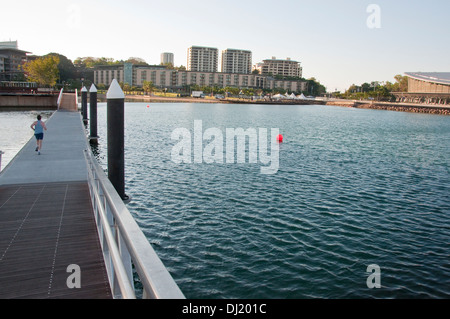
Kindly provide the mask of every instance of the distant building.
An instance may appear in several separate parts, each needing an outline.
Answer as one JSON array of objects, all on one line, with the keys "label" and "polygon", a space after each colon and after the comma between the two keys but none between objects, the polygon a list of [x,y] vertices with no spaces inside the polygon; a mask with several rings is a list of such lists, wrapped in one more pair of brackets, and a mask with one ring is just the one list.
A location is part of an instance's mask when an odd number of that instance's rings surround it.
[{"label": "distant building", "polygon": [[124,65],[105,65],[101,66],[98,66],[94,67],[94,83],[97,84],[103,84],[107,86],[111,83],[113,79],[115,79],[119,82],[125,83],[124,82]]},{"label": "distant building", "polygon": [[17,41],[9,41],[7,42],[0,42],[0,81],[11,81],[20,80],[23,76],[23,72],[21,67],[27,60],[27,56],[30,52],[19,50]]},{"label": "distant building", "polygon": [[3,73],[5,69],[4,65],[6,57],[7,56],[1,55],[0,56],[0,73]]},{"label": "distant building", "polygon": [[247,50],[226,49],[222,51],[222,64],[221,71],[224,73],[250,74],[252,70],[252,52]]},{"label": "distant building", "polygon": [[427,73],[423,72],[411,73],[409,72],[404,74],[408,77],[408,93],[450,93],[450,72],[437,72]]},{"label": "distant building", "polygon": [[262,74],[262,68],[263,64],[264,63],[260,62],[252,66],[252,71],[258,70],[257,71],[260,73],[258,74]]},{"label": "distant building", "polygon": [[408,77],[408,92],[392,92],[398,102],[422,103],[429,104],[450,104],[450,72],[408,72],[404,75]]},{"label": "distant building", "polygon": [[[281,89],[287,92],[298,92],[307,91],[307,82],[298,80],[277,80],[272,77],[263,75],[213,72],[192,71],[168,69],[167,67],[159,65],[149,66],[123,64],[125,65],[116,65],[98,66],[94,68],[94,83],[97,85],[101,84],[108,86],[114,78],[120,82],[139,87],[143,86],[144,81],[151,81],[155,87],[162,89],[166,88],[173,91],[180,92],[187,90],[192,85],[216,87],[224,88],[228,87],[262,89]],[[131,84],[128,80],[131,79]]]},{"label": "distant building", "polygon": [[213,72],[217,72],[218,68],[218,48],[203,47],[197,46],[193,46],[188,48],[188,52],[187,71]]},{"label": "distant building", "polygon": [[18,42],[16,41],[7,41],[3,42],[0,42],[0,49],[18,49]]},{"label": "distant building", "polygon": [[174,65],[174,55],[173,53],[165,52],[163,53],[161,53],[161,64],[165,65],[169,63],[173,65]]},{"label": "distant building", "polygon": [[300,65],[300,62],[294,61],[289,58],[285,60],[276,59],[276,57],[272,57],[272,59],[263,60],[263,63],[261,67],[261,74],[266,75],[280,75],[284,77],[302,77],[302,69]]}]

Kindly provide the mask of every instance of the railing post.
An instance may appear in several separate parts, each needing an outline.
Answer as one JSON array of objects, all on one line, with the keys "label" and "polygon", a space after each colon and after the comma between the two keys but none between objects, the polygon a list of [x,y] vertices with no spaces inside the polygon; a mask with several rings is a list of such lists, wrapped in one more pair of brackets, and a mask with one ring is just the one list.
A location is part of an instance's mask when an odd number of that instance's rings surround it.
[{"label": "railing post", "polygon": [[122,235],[121,234],[120,230],[118,229],[117,237],[118,247],[124,267],[127,272],[128,277],[131,283],[134,281],[133,276],[132,263],[132,259]]},{"label": "railing post", "polygon": [[114,79],[111,84],[106,96],[107,98],[107,142],[108,164],[108,177],[114,187],[122,200],[129,200],[129,197],[125,193],[125,179],[124,156],[124,102],[125,96],[116,79]]},{"label": "railing post", "polygon": [[89,99],[90,107],[90,120],[89,118],[90,126],[90,135],[89,139],[90,143],[94,144],[98,144],[97,127],[97,90],[94,84],[92,84],[89,91],[90,95]]}]

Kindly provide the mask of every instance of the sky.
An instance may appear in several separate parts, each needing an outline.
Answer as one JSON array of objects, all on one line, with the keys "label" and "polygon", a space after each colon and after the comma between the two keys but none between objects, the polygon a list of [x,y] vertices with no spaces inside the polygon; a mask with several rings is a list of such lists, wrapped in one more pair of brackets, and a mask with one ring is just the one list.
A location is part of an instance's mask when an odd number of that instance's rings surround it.
[{"label": "sky", "polygon": [[55,52],[65,56],[73,61],[79,57],[105,57],[117,60],[125,60],[131,57],[140,57],[150,64],[159,64],[161,52],[174,52],[175,66],[187,65],[187,49],[193,45],[215,47],[221,51],[230,48],[252,51],[253,64],[275,57],[279,59],[290,58],[301,63],[304,78],[313,77],[326,87],[329,92],[343,91],[351,85],[375,81],[386,81],[395,82],[394,76],[408,72],[450,72],[450,24],[448,20],[450,1],[446,0],[333,0],[304,1],[300,0],[229,0],[225,1],[209,0],[129,0],[125,1],[107,0],[79,0],[75,1],[53,0],[23,0],[2,2],[0,25],[0,41],[18,41],[19,49],[39,55]]}]

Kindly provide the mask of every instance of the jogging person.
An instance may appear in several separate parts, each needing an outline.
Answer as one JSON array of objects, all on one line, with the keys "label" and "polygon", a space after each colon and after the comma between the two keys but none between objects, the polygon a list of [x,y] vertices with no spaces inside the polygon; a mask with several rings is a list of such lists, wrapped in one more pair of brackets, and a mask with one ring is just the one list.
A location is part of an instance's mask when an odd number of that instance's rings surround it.
[{"label": "jogging person", "polygon": [[35,151],[39,153],[37,154],[40,155],[40,151],[42,147],[42,143],[44,134],[44,130],[47,130],[47,128],[44,122],[42,121],[41,120],[41,115],[38,115],[37,117],[37,121],[33,122],[30,127],[35,131],[35,135],[37,143],[37,147],[36,147]]}]

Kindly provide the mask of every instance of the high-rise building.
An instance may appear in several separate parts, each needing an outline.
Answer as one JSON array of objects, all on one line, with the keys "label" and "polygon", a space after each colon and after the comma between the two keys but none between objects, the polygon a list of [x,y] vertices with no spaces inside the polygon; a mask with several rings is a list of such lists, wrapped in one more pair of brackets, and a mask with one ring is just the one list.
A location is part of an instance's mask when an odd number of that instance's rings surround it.
[{"label": "high-rise building", "polygon": [[294,61],[289,58],[285,60],[276,59],[274,56],[272,59],[263,60],[263,63],[261,67],[261,74],[266,75],[273,75],[273,76],[277,75],[293,77],[302,77],[302,69],[300,65],[300,62]]},{"label": "high-rise building", "polygon": [[222,66],[221,71],[224,73],[233,73],[246,74],[250,74],[252,70],[252,52],[247,50],[226,49],[222,51]]},{"label": "high-rise building", "polygon": [[217,72],[218,68],[218,48],[203,47],[197,46],[193,46],[188,49],[188,53],[187,70],[191,71],[210,72]]},{"label": "high-rise building", "polygon": [[173,65],[174,65],[174,55],[173,53],[165,52],[163,53],[161,53],[161,64],[165,65],[169,63]]}]

